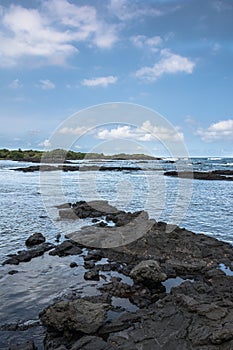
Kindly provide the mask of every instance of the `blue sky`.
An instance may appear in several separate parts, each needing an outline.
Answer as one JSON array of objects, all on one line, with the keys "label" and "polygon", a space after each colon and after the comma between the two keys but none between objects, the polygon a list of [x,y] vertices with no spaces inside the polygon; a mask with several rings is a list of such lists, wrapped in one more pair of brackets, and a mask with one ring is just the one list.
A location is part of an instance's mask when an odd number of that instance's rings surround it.
[{"label": "blue sky", "polygon": [[[16,1],[2,0],[0,4],[0,138],[0,147],[29,149],[33,148],[42,149],[50,144],[50,137],[59,126],[65,136],[76,135],[78,139],[75,146],[79,151],[86,151],[98,146],[98,142],[117,142],[122,139],[139,143],[138,150],[144,147],[156,155],[162,152],[160,148],[154,146],[148,133],[152,130],[158,139],[176,141],[169,130],[162,130],[155,120],[145,120],[135,116],[135,126],[125,125],[121,115],[121,125],[109,115],[109,124],[101,125],[101,119],[96,118],[97,130],[82,139],[83,127],[77,124],[67,128],[64,123],[71,114],[94,105],[112,102],[123,102],[142,105],[158,112],[172,124],[179,140],[183,142],[192,156],[233,156],[233,15],[233,2],[229,0],[156,0],[141,1],[125,0],[84,1],[78,0],[33,0]],[[124,121],[128,124],[128,116]]]}]

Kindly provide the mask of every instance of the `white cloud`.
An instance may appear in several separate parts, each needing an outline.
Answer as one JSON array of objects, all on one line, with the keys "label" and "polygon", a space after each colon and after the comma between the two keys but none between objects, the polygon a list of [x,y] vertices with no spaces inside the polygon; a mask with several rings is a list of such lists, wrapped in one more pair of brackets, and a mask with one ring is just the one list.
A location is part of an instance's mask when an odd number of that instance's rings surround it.
[{"label": "white cloud", "polygon": [[10,88],[14,89],[18,89],[23,87],[23,85],[20,81],[19,79],[14,79],[9,85]]},{"label": "white cloud", "polygon": [[38,87],[39,87],[44,90],[51,90],[55,88],[55,84],[49,80],[47,79],[45,80],[40,80],[39,83]]},{"label": "white cloud", "polygon": [[38,146],[46,148],[50,148],[51,146],[51,144],[49,140],[47,139],[44,140],[44,141],[38,144]]},{"label": "white cloud", "polygon": [[148,80],[149,81],[154,81],[158,79],[160,77],[165,74],[170,74],[181,73],[179,72],[190,74],[192,73],[195,66],[195,62],[192,61],[186,57],[175,54],[170,51],[170,50],[165,49],[161,51],[161,55],[162,57],[154,66],[150,67],[143,67],[137,71],[136,70],[135,76],[139,78]]},{"label": "white cloud", "polygon": [[161,37],[160,36],[148,37],[144,36],[146,35],[139,35],[131,37],[131,41],[135,47],[142,48],[148,47],[151,51],[157,52],[158,51],[158,47],[163,41]]},{"label": "white cloud", "polygon": [[70,33],[60,31],[51,25],[50,20],[42,13],[34,9],[27,9],[20,6],[11,5],[8,9],[5,9],[2,21],[4,28],[3,32],[0,35],[1,41],[0,54],[2,58],[0,65],[5,66],[12,66],[17,65],[19,59],[27,57],[36,57],[40,59],[46,59],[47,63],[56,64],[63,64],[66,58],[77,51],[75,47],[71,45]]},{"label": "white cloud", "polygon": [[81,135],[87,132],[88,129],[85,127],[64,127],[58,130],[58,134],[65,135]]},{"label": "white cloud", "polygon": [[123,139],[130,139],[146,142],[151,141],[157,139],[164,141],[179,142],[183,140],[183,135],[176,126],[176,128],[171,127],[170,129],[165,127],[161,126],[152,125],[150,121],[146,121],[140,127],[136,128],[126,125],[110,129],[104,129],[100,130],[97,134],[98,139],[106,140]]},{"label": "white cloud", "polygon": [[163,13],[160,9],[156,8],[152,8],[151,6],[147,6],[146,2],[142,3],[141,5],[133,1],[125,0],[110,0],[110,2],[108,8],[111,14],[118,18],[119,20],[123,21],[130,20],[143,16],[147,15],[148,16],[159,16],[163,14]]},{"label": "white cloud", "polygon": [[100,48],[110,48],[118,40],[117,33],[116,29],[114,25],[109,24],[103,20],[99,19],[96,9],[92,6],[87,5],[85,6],[79,6],[70,3],[66,0],[50,0],[46,2],[46,9],[49,10],[51,16],[55,17],[68,29],[72,29],[72,39],[78,41],[82,41],[86,40],[90,43],[95,45]]},{"label": "white cloud", "polygon": [[223,139],[224,140],[228,140],[232,141],[233,139],[233,119],[230,119],[221,121],[212,124],[206,129],[199,128],[196,133],[196,134],[200,136],[203,141],[210,142]]},{"label": "white cloud", "polygon": [[174,127],[172,126],[169,128],[162,126],[156,125],[152,125],[150,121],[147,121],[142,124],[142,130],[144,130],[150,133],[154,137],[156,137],[163,141],[167,141],[178,142],[183,141],[184,137],[183,133],[181,131],[180,133],[179,127]]},{"label": "white cloud", "polygon": [[68,57],[78,53],[77,43],[84,42],[88,45],[94,45],[100,48],[110,48],[118,40],[117,33],[115,26],[107,23],[103,19],[99,19],[96,9],[92,6],[79,6],[71,3],[66,0],[52,0],[44,2],[41,8],[37,9],[28,9],[18,5],[11,5],[0,10],[0,21],[2,24],[0,34],[0,39],[1,43],[0,50],[0,66],[10,67],[15,66],[24,58],[32,57],[37,58],[39,62],[44,64],[61,65],[65,63]]},{"label": "white cloud", "polygon": [[106,87],[111,84],[115,84],[117,82],[118,78],[114,76],[108,76],[104,77],[99,77],[91,79],[85,79],[82,81],[82,85],[84,86],[93,87],[99,86],[104,87]]}]

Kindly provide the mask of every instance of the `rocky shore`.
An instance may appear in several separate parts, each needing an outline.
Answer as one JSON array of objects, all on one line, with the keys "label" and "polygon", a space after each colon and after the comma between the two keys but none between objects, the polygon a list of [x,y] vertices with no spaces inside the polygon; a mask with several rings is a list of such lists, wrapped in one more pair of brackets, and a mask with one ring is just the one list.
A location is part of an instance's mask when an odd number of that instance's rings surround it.
[{"label": "rocky shore", "polygon": [[[144,212],[130,213],[119,211],[104,202],[99,204],[99,214],[94,203],[78,202],[74,204],[68,203],[58,207],[61,219],[65,211],[70,210],[78,216],[93,218],[93,226],[89,227],[91,235],[101,233],[100,238],[108,237],[122,231],[127,236],[133,226],[134,241],[130,238],[127,243],[115,247],[102,244],[97,248],[80,240],[80,231],[76,237],[75,233],[56,245],[45,242],[45,237],[37,233],[27,239],[27,249],[8,257],[4,264],[16,266],[42,254],[62,257],[72,255],[74,259],[69,268],[78,269],[74,256],[82,256],[85,270],[84,279],[88,281],[101,281],[98,295],[81,297],[77,295],[72,295],[61,298],[41,311],[38,322],[45,329],[44,349],[69,350],[108,350],[161,349],[172,350],[176,349],[183,350],[193,349],[206,350],[233,350],[233,271],[233,249],[231,245],[201,234],[195,234],[186,229],[149,219]],[[32,350],[38,347],[33,335],[31,341],[11,346],[10,350]],[[0,330],[16,331],[19,325],[2,325]],[[114,300],[119,299],[123,301],[123,307],[114,306]],[[104,274],[107,270],[112,276],[110,281],[105,281]],[[140,218],[147,229],[141,233]],[[127,302],[134,306],[134,311],[129,311]],[[66,216],[66,220],[74,220]]]}]

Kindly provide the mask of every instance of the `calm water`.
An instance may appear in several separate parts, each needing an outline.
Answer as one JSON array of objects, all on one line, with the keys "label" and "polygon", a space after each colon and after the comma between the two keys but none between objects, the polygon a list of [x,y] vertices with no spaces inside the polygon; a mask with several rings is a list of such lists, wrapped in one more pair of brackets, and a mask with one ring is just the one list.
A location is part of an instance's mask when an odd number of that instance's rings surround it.
[{"label": "calm water", "polygon": [[[56,221],[58,216],[57,209],[53,206],[66,202],[73,202],[83,199],[88,200],[105,199],[120,209],[135,211],[144,209],[148,211],[151,218],[173,222],[177,223],[196,232],[202,232],[233,243],[233,227],[232,223],[233,205],[233,182],[219,181],[192,181],[185,179],[179,179],[162,176],[164,170],[175,169],[176,164],[158,161],[142,162],[122,161],[108,163],[109,166],[121,165],[126,166],[139,166],[146,171],[124,172],[70,172],[66,173],[56,172],[46,172],[41,180],[38,172],[30,173],[24,173],[10,170],[17,167],[26,166],[30,164],[5,161],[0,161],[0,205],[1,209],[0,228],[1,237],[0,246],[0,263],[6,254],[11,253],[23,248],[25,240],[29,235],[35,232],[42,232],[49,240],[53,241],[58,231],[62,229],[63,233],[68,233],[61,223]],[[193,170],[233,169],[233,158],[223,159],[193,159]]]},{"label": "calm water", "polygon": [[[58,216],[57,209],[53,206],[66,202],[73,202],[83,199],[88,200],[103,199],[107,200],[118,208],[132,211],[146,209],[152,219],[174,223],[198,233],[204,233],[233,244],[233,182],[221,181],[206,181],[172,178],[163,176],[164,170],[176,169],[177,163],[172,163],[165,161],[153,161],[143,162],[129,161],[107,162],[107,165],[140,166],[143,171],[123,172],[89,172],[85,171],[64,173],[58,172],[49,172],[40,177],[38,172],[30,173],[24,173],[11,170],[12,168],[26,166],[31,164],[6,161],[0,161],[0,205],[1,209],[0,228],[1,237],[0,244],[0,264],[4,261],[6,255],[25,248],[24,242],[29,235],[35,232],[42,232],[48,241],[54,242],[58,230],[62,235],[90,222],[86,221],[75,222],[71,225],[57,220]],[[69,292],[85,284],[81,276],[83,272],[82,266],[75,271],[69,268],[69,264],[75,257],[59,258],[51,257],[46,253],[44,257],[36,258],[31,263],[20,264],[18,274],[11,276],[6,274],[12,267],[8,266],[0,267],[1,299],[0,324],[15,322],[19,319],[25,321],[36,318],[39,312],[55,298],[65,292],[64,279],[66,280],[66,288]],[[194,170],[233,169],[233,158],[226,158],[198,158],[179,162],[179,169],[186,169],[192,166]],[[15,340],[16,333],[6,332],[0,332],[0,349],[7,349],[7,344]],[[92,283],[90,289],[86,293],[92,293]],[[83,261],[77,261],[80,266]]]}]

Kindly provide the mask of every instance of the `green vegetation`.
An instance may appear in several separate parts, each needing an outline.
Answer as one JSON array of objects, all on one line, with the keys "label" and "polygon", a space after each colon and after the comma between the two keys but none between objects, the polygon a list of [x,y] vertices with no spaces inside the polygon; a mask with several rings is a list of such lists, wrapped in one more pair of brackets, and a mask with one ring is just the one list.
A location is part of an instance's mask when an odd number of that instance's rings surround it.
[{"label": "green vegetation", "polygon": [[21,150],[20,148],[17,150],[0,149],[0,160],[9,160],[31,162],[41,162],[41,160],[48,163],[57,163],[72,160],[93,159],[101,159],[124,160],[135,159],[137,160],[142,159],[146,160],[153,159],[159,159],[154,157],[142,154],[127,154],[123,153],[115,155],[104,155],[103,153],[97,154],[99,153],[89,153],[75,152],[70,150],[68,151],[61,149],[57,149],[49,151],[27,150]]},{"label": "green vegetation", "polygon": [[41,157],[43,153],[42,151],[31,150],[27,150],[23,151],[19,148],[18,150],[12,150],[4,149],[0,149],[0,159],[2,160],[6,160],[25,161],[30,161],[35,162],[39,161],[40,162]]},{"label": "green vegetation", "polygon": [[16,150],[0,149],[0,159],[3,160],[26,161],[24,162],[39,162],[42,160],[54,162],[57,162],[67,160],[77,160],[84,159],[86,155],[85,153],[69,151],[64,150],[60,149],[56,149],[48,152],[35,150],[22,150],[20,149]]}]

